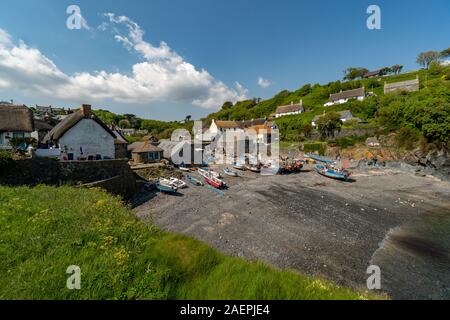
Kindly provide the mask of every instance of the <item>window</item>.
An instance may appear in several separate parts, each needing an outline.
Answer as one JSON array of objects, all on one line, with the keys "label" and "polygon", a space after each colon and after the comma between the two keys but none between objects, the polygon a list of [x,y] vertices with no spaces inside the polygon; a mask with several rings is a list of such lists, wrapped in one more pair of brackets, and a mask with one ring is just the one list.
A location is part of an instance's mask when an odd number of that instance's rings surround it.
[{"label": "window", "polygon": [[156,153],[155,154],[155,160],[160,160],[160,153],[158,152]]},{"label": "window", "polygon": [[4,144],[4,140],[3,135],[4,134],[0,133],[0,145],[3,145]]},{"label": "window", "polygon": [[14,132],[13,134],[13,138],[16,139],[18,138],[23,139],[25,137],[24,132]]},{"label": "window", "polygon": [[154,153],[153,152],[149,152],[148,155],[148,159],[150,160],[154,160]]}]

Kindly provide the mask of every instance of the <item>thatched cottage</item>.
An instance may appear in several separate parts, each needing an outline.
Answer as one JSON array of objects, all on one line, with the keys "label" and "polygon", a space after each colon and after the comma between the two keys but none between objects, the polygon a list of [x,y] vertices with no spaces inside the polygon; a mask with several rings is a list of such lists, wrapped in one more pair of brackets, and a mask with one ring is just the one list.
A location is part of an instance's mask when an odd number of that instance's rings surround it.
[{"label": "thatched cottage", "polygon": [[10,104],[0,104],[0,149],[11,149],[10,140],[14,138],[29,138],[34,130],[33,115],[31,110],[27,107],[23,105],[21,106]]}]

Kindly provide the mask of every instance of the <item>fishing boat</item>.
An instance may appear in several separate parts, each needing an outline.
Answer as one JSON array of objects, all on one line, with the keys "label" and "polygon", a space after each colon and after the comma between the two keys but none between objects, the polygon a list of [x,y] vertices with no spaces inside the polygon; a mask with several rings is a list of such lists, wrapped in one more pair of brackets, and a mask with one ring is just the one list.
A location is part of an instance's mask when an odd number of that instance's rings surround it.
[{"label": "fishing boat", "polygon": [[225,182],[222,180],[218,178],[212,177],[205,177],[205,182],[217,189],[220,189],[226,186]]},{"label": "fishing boat", "polygon": [[233,166],[233,168],[239,170],[243,171],[245,170],[245,166],[244,164],[234,163]]},{"label": "fishing boat", "polygon": [[177,187],[171,184],[170,185],[170,181],[166,179],[160,179],[156,187],[160,192],[169,193],[176,193],[178,189]]},{"label": "fishing boat", "polygon": [[219,189],[226,186],[226,184],[223,180],[219,179],[218,174],[215,172],[211,170],[198,169],[198,173],[205,178],[205,182],[215,188]]},{"label": "fishing boat", "polygon": [[189,175],[185,176],[187,177],[188,181],[192,183],[194,185],[199,186],[203,186],[203,183],[200,181]]},{"label": "fishing boat", "polygon": [[332,160],[313,154],[306,154],[305,157],[312,159],[319,162],[331,164],[336,162],[333,160]]},{"label": "fishing boat", "polygon": [[255,166],[249,165],[251,166],[246,166],[246,169],[252,172],[259,173],[261,172],[261,170],[259,166]]},{"label": "fishing boat", "polygon": [[221,179],[221,177],[220,173],[214,171],[209,169],[205,169],[199,168],[198,171],[198,173],[204,177],[206,176],[210,176]]},{"label": "fishing boat", "polygon": [[233,170],[228,169],[224,169],[224,174],[229,175],[227,176],[237,177],[239,176],[237,172]]},{"label": "fishing boat", "polygon": [[171,177],[169,181],[169,185],[170,184],[178,188],[178,189],[182,189],[187,187],[187,184],[183,181],[179,179],[172,177]]},{"label": "fishing boat", "polygon": [[350,172],[346,170],[338,169],[335,167],[331,165],[321,164],[316,164],[315,166],[315,170],[320,174],[326,177],[334,179],[339,180],[347,181],[351,173]]}]

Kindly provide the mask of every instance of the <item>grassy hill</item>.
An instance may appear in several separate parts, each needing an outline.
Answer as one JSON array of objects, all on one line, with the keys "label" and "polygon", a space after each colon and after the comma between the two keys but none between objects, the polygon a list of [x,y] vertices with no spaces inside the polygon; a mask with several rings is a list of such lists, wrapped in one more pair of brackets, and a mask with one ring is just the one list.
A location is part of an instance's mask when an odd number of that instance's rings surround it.
[{"label": "grassy hill", "polygon": [[[347,110],[351,110],[354,116],[364,119],[367,123],[355,127],[382,127],[388,131],[401,129],[409,131],[408,134],[419,140],[423,138],[430,142],[448,143],[450,136],[450,67],[434,70],[423,70],[375,79],[369,79],[345,82],[338,81],[329,83],[325,85],[306,85],[294,92],[282,91],[272,98],[258,103],[250,100],[237,103],[233,106],[209,115],[208,119],[239,120],[267,117],[276,110],[278,106],[285,105],[302,100],[308,112],[298,115],[288,116],[276,119],[276,123],[280,129],[281,139],[285,141],[298,141],[305,138],[311,130],[310,124],[313,117],[327,112]],[[375,94],[362,102],[352,101],[345,104],[331,107],[322,106],[328,99],[330,94],[361,87],[365,86],[366,90]],[[420,91],[413,93],[398,92],[385,95],[383,91],[384,82],[390,83],[415,79],[419,74],[420,84]]]},{"label": "grassy hill", "polygon": [[[180,235],[164,232],[136,220],[131,211],[122,202],[100,190],[63,187],[8,188],[0,186],[0,276],[0,299],[363,299],[372,297],[345,288],[341,288],[323,280],[304,276],[292,271],[280,271],[258,262],[248,262],[242,259],[225,256],[198,241]],[[81,290],[67,290],[66,285],[66,270],[71,264],[81,267]]]},{"label": "grassy hill", "polygon": [[[260,101],[248,100],[226,105],[220,110],[207,116],[203,121],[206,127],[212,119],[229,120],[247,120],[261,118],[266,118],[275,111],[278,106],[285,105],[302,100],[308,112],[298,115],[282,117],[276,120],[283,141],[300,141],[308,138],[308,134],[312,129],[310,124],[314,116],[333,111],[351,110],[354,116],[364,119],[366,123],[358,126],[365,127],[382,127],[389,131],[403,129],[409,131],[405,135],[414,136],[419,140],[423,138],[430,142],[448,143],[450,136],[450,67],[444,67],[432,70],[422,70],[379,78],[343,82],[337,81],[322,85],[318,84],[307,84],[295,91],[283,90],[270,99]],[[95,113],[108,123],[118,123],[124,119],[130,119],[134,127],[146,129],[158,138],[168,138],[175,129],[183,128],[192,131],[193,121],[188,121],[183,123],[175,121],[169,122],[131,118],[127,115],[121,116],[103,110],[99,110]],[[361,87],[375,94],[362,102],[352,101],[342,105],[327,107],[322,106],[328,99],[330,94]],[[415,79],[419,75],[421,91],[413,93],[392,93],[384,96],[383,90],[384,82],[389,83]]]}]

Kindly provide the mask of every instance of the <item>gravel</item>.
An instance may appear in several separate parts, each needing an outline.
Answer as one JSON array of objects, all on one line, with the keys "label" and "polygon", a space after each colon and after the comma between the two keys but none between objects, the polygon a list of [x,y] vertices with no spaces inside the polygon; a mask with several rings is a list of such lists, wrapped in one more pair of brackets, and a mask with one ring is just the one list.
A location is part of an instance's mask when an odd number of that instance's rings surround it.
[{"label": "gravel", "polygon": [[[371,263],[373,256],[391,230],[438,208],[450,207],[450,188],[448,183],[429,176],[422,177],[403,171],[390,168],[360,168],[353,171],[354,182],[341,182],[325,178],[308,169],[301,173],[283,176],[262,176],[249,172],[242,172],[240,178],[224,177],[229,187],[222,195],[207,187],[196,187],[191,185],[186,189],[180,191],[180,197],[157,193],[147,198],[152,199],[134,208],[137,216],[145,221],[151,221],[161,228],[191,236],[206,242],[224,253],[252,260],[261,260],[280,268],[295,269],[305,274],[326,278],[340,285],[350,286],[357,289],[366,290],[367,268]],[[394,298],[402,288],[383,288]],[[395,273],[390,272],[389,276],[395,277]],[[411,293],[406,298],[415,296]]]}]

